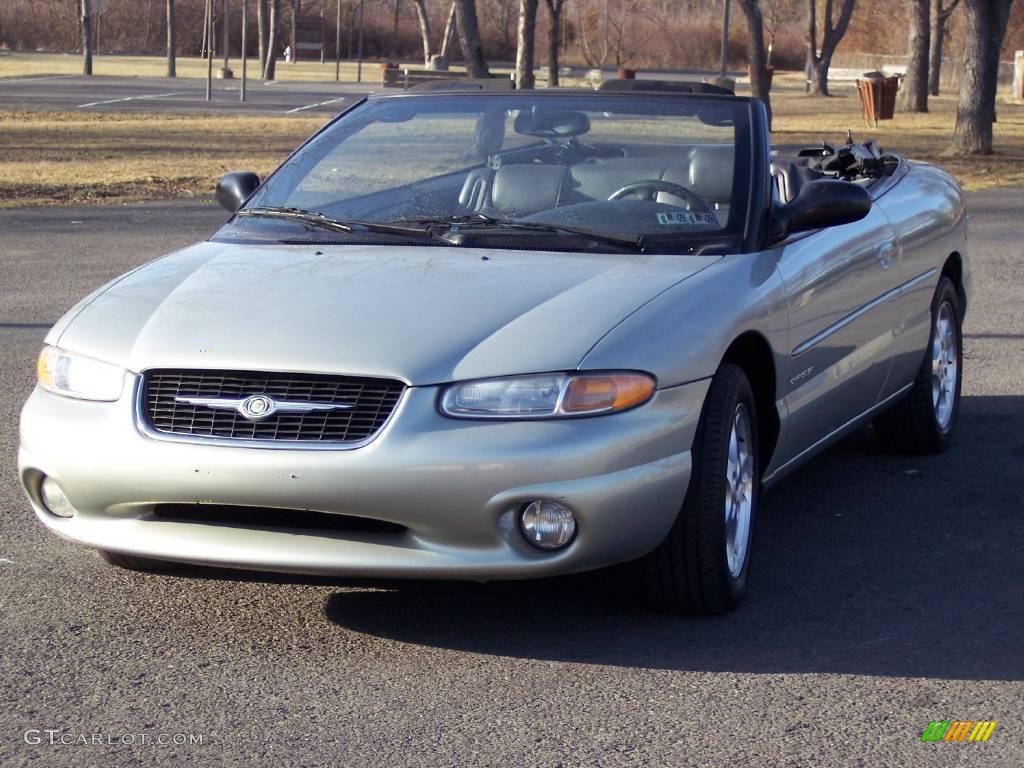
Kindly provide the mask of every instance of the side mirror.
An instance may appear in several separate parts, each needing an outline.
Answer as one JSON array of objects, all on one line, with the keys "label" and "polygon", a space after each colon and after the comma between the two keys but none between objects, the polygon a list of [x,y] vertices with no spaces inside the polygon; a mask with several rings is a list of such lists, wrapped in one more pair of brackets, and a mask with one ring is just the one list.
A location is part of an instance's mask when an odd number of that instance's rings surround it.
[{"label": "side mirror", "polygon": [[244,202],[256,189],[259,185],[260,181],[258,176],[251,172],[233,172],[224,175],[218,182],[216,189],[216,199],[221,206],[232,213],[238,210]]},{"label": "side mirror", "polygon": [[787,204],[775,206],[772,212],[772,242],[779,242],[794,233],[808,231],[855,222],[865,217],[871,209],[872,201],[868,191],[860,185],[844,181],[820,179],[809,182],[802,186],[796,198]]}]

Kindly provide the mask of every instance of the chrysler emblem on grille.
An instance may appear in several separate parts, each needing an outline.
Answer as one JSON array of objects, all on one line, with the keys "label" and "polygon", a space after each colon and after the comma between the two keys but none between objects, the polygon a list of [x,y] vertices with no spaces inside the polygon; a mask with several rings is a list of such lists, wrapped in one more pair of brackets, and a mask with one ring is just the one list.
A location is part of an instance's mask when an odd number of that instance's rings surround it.
[{"label": "chrysler emblem on grille", "polygon": [[308,413],[318,411],[349,409],[354,406],[346,404],[299,401],[277,401],[266,395],[259,394],[240,399],[192,397],[175,397],[175,401],[215,409],[235,410],[245,418],[253,421],[265,419],[276,413]]},{"label": "chrysler emblem on grille", "polygon": [[274,409],[274,403],[268,397],[261,395],[255,395],[245,399],[241,404],[239,408],[240,413],[247,418],[252,419],[261,419],[273,413]]}]

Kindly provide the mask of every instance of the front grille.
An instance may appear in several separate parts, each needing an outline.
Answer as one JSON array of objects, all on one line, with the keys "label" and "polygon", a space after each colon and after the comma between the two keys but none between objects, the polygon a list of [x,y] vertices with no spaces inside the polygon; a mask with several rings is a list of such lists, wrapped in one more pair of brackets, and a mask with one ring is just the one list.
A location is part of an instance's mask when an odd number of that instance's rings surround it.
[{"label": "front grille", "polygon": [[[306,374],[211,370],[151,370],[144,374],[142,393],[142,414],[147,426],[159,433],[206,438],[312,443],[362,443],[372,438],[389,418],[404,391],[404,384],[395,380]],[[278,412],[260,420],[250,420],[236,410],[179,402],[178,397],[241,400],[253,395],[264,395],[277,402],[292,403],[310,402],[346,405],[350,408],[299,413]]]},{"label": "front grille", "polygon": [[152,515],[158,519],[233,527],[257,528],[272,530],[288,529],[340,531],[347,532],[397,534],[406,531],[405,527],[395,523],[368,518],[306,510],[214,504],[182,503],[161,503],[154,505]]}]

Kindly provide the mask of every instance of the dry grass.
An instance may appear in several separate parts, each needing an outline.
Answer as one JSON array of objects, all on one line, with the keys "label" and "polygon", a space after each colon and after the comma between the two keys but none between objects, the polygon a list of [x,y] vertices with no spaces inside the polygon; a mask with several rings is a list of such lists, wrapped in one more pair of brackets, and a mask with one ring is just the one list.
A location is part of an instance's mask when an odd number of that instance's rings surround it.
[{"label": "dry grass", "polygon": [[250,169],[263,174],[273,169],[296,145],[324,123],[325,118],[262,118],[250,116],[176,116],[120,113],[0,112],[0,144],[5,150],[0,156],[0,206],[173,197],[193,197],[211,193],[216,179],[229,170]]}]

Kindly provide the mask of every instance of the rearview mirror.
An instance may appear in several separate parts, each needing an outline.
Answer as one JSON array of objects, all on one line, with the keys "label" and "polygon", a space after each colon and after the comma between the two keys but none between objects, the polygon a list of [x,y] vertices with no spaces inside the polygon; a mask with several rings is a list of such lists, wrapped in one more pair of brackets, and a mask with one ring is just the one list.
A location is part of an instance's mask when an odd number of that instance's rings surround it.
[{"label": "rearview mirror", "polygon": [[260,181],[258,176],[251,172],[234,172],[223,175],[218,182],[216,189],[216,199],[221,206],[232,213],[238,210],[245,201],[259,185]]},{"label": "rearview mirror", "polygon": [[795,199],[788,204],[774,206],[772,218],[772,242],[779,242],[794,233],[808,231],[855,222],[865,217],[871,209],[872,201],[868,191],[858,184],[839,180],[819,179],[804,184]]}]

